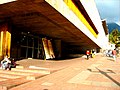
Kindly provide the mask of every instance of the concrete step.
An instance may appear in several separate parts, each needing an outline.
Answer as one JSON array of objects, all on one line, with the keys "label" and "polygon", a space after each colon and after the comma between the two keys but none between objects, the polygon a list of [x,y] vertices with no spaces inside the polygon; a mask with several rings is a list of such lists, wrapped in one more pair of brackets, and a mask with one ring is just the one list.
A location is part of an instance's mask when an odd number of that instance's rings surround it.
[{"label": "concrete step", "polygon": [[[27,72],[18,72],[14,71],[0,70],[0,90],[7,90],[13,87],[15,87],[22,84],[29,82],[32,80],[34,80],[43,76],[47,74],[32,73],[32,74],[28,72],[28,74],[27,76]],[[22,73],[24,75],[18,75]]]},{"label": "concrete step", "polygon": [[0,77],[3,78],[14,79],[22,77],[20,75],[16,75],[6,74],[0,73]]},{"label": "concrete step", "polygon": [[33,73],[24,72],[14,71],[10,70],[12,71],[4,70],[0,70],[0,73],[6,74],[19,75],[24,76],[33,75]]},{"label": "concrete step", "polygon": [[50,71],[41,69],[36,69],[24,68],[12,68],[12,71],[16,71],[23,72],[33,73],[46,74],[50,74]]},{"label": "concrete step", "polygon": [[0,90],[8,90],[9,89],[25,83],[29,82],[33,80],[35,80],[48,74],[50,74],[50,70],[47,68],[43,68],[39,67],[41,68],[36,67],[38,68],[34,67],[26,68],[22,66],[18,66],[15,68],[10,69],[12,70],[6,70],[0,69]]},{"label": "concrete step", "polygon": [[16,68],[24,68],[24,66],[16,66]]},{"label": "concrete step", "polygon": [[[36,79],[46,75],[46,74],[43,74],[44,73],[24,72],[24,71],[13,71],[13,70],[9,71],[8,70],[0,70],[0,75],[2,78],[11,78],[12,79],[12,78],[16,78],[16,77],[19,78],[19,77],[23,77],[24,76],[27,80],[36,80]],[[20,76],[18,77],[18,76]],[[15,77],[14,76],[15,76]]]},{"label": "concrete step", "polygon": [[0,70],[0,90],[7,90],[11,88],[25,83],[29,82],[33,80],[37,80],[36,79],[46,75],[46,74],[37,73],[33,71],[34,72],[30,71],[32,72],[23,72],[27,70],[19,68],[17,68],[15,69],[18,69],[18,71],[10,70],[12,71],[4,70]]},{"label": "concrete step", "polygon": [[30,80],[25,79],[27,78],[22,77],[22,78],[13,79],[7,80],[0,82],[0,90],[7,90],[13,87],[15,87],[19,85],[24,84],[28,82],[30,82]]},{"label": "concrete step", "polygon": [[25,78],[28,80],[35,80],[46,75],[47,74],[33,74],[35,75],[30,75]]},{"label": "concrete step", "polygon": [[0,82],[3,81],[8,80],[6,78],[0,77]]},{"label": "concrete step", "polygon": [[49,70],[50,72],[50,69],[48,68],[35,66],[29,66],[29,68],[33,69],[37,69],[40,70],[38,69],[43,70]]}]

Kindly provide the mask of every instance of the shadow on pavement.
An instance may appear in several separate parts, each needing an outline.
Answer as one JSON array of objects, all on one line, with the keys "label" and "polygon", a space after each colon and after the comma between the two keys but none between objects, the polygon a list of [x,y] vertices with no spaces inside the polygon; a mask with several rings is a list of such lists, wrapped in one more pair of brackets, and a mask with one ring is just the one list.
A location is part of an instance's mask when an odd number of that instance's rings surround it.
[{"label": "shadow on pavement", "polygon": [[88,71],[93,72],[97,72],[98,73],[99,72],[111,80],[116,84],[119,86],[120,86],[120,83],[108,75],[107,73],[112,73],[117,74],[111,70],[108,69],[107,71],[109,72],[105,72],[101,70],[96,67],[96,69],[99,71],[92,71],[92,69],[87,69]]},{"label": "shadow on pavement", "polygon": [[119,82],[115,80],[111,77],[105,72],[97,68],[95,69],[99,70],[99,72],[107,77],[119,86],[120,86],[120,83]]}]

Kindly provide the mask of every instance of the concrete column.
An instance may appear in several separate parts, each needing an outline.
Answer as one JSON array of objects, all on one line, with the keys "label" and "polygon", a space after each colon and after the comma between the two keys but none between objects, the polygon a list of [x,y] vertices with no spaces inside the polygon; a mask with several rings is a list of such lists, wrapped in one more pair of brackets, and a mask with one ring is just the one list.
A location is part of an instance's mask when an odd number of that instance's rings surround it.
[{"label": "concrete column", "polygon": [[11,34],[7,24],[3,24],[1,25],[0,26],[0,60],[4,58],[3,57],[7,54],[10,58],[10,53],[11,39]]},{"label": "concrete column", "polygon": [[53,48],[54,48],[55,57],[56,59],[60,59],[62,57],[61,54],[61,48],[62,50],[61,45],[61,40],[54,40]]}]

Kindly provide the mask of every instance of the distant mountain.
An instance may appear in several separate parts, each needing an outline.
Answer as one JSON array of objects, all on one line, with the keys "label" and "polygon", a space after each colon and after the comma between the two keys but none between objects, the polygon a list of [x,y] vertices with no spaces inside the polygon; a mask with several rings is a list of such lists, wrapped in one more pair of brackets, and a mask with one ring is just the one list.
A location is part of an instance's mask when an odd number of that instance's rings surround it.
[{"label": "distant mountain", "polygon": [[118,24],[114,23],[107,23],[108,27],[109,33],[111,33],[113,29],[118,29],[120,32],[120,26]]}]

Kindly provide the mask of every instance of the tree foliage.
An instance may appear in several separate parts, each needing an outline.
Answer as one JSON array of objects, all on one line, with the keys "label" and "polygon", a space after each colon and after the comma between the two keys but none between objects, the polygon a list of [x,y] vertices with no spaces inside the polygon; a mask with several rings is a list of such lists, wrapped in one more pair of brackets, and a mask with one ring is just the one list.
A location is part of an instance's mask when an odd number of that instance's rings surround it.
[{"label": "tree foliage", "polygon": [[118,29],[116,29],[112,30],[112,31],[109,35],[109,42],[110,42],[116,45],[116,46],[120,46],[119,44],[120,44],[118,41],[119,41],[120,33]]}]

